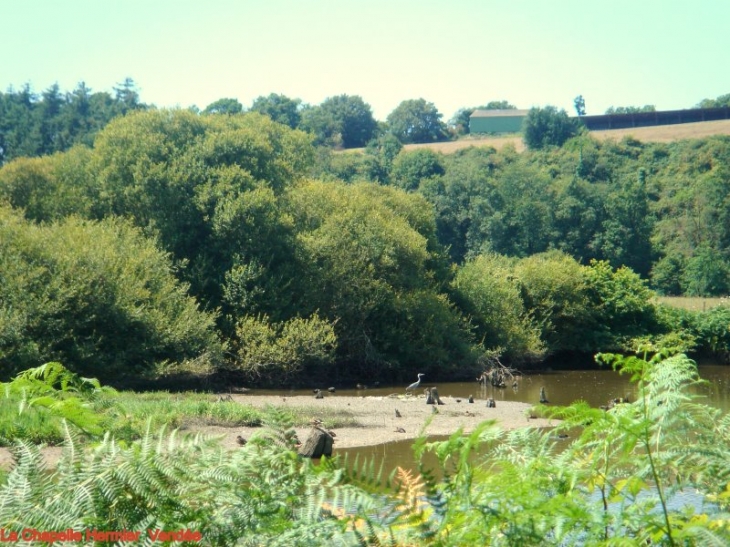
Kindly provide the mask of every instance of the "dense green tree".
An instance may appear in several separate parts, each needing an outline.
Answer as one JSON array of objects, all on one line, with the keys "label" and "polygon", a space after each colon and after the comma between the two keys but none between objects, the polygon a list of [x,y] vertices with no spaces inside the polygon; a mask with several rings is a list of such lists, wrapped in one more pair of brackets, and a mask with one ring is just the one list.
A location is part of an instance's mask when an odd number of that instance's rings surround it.
[{"label": "dense green tree", "polygon": [[300,295],[304,314],[318,311],[323,317],[335,322],[340,362],[348,363],[350,374],[371,374],[388,367],[393,368],[390,374],[412,373],[416,368],[430,370],[449,368],[468,359],[468,350],[458,313],[433,283],[433,278],[442,275],[435,267],[439,251],[435,238],[435,226],[428,206],[422,197],[371,184],[346,185],[312,182],[294,187],[289,198],[295,221],[304,292]]},{"label": "dense green tree", "polygon": [[261,96],[256,98],[253,102],[251,110],[268,116],[273,120],[288,126],[294,129],[298,128],[301,122],[301,99],[292,99],[284,95],[272,93],[267,96]]},{"label": "dense green tree", "polygon": [[593,261],[584,269],[589,305],[592,312],[590,320],[585,322],[586,334],[583,338],[584,351],[595,351],[601,348],[629,349],[630,339],[655,332],[658,328],[657,311],[653,303],[654,293],[648,287],[648,283],[627,267],[613,269],[607,261]]},{"label": "dense green tree", "polygon": [[452,290],[455,301],[470,318],[474,328],[476,339],[480,341],[484,348],[513,359],[536,359],[543,355],[545,348],[540,338],[539,328],[532,320],[522,301],[518,284],[512,272],[512,261],[498,255],[479,255],[459,268],[453,282]]},{"label": "dense green tree", "polygon": [[644,171],[640,170],[636,180],[627,182],[608,199],[606,217],[603,223],[601,234],[597,236],[596,245],[601,256],[608,260],[614,267],[625,266],[629,267],[643,276],[647,276],[651,267],[652,260],[650,238],[652,234],[653,220],[649,207],[649,203],[646,188],[646,176]]},{"label": "dense green tree", "polygon": [[402,143],[393,135],[387,132],[380,135],[368,143],[365,152],[375,159],[374,167],[375,169],[370,180],[385,183],[389,182],[394,160],[399,154],[403,148]]},{"label": "dense green tree", "polygon": [[545,173],[532,166],[514,164],[506,167],[495,180],[496,196],[492,199],[495,206],[494,214],[490,217],[479,220],[483,231],[487,236],[487,248],[497,253],[522,257],[546,251],[550,243],[550,230],[552,222],[553,196],[550,190],[550,180]]},{"label": "dense green tree", "polygon": [[553,106],[547,106],[543,108],[534,107],[530,109],[523,123],[523,139],[527,147],[534,150],[544,148],[548,146],[561,146],[569,139],[580,133],[579,121],[569,118],[564,110],[559,110]]},{"label": "dense green tree", "polygon": [[726,107],[730,106],[730,93],[724,94],[714,99],[704,99],[697,104],[695,108],[717,108]]},{"label": "dense green tree", "polygon": [[57,224],[33,226],[5,206],[0,211],[0,310],[0,370],[4,376],[49,360],[61,360],[76,372],[114,382],[136,376],[151,378],[159,374],[161,365],[180,365],[186,360],[198,362],[196,372],[211,372],[220,365],[222,348],[213,329],[214,317],[198,310],[198,304],[186,294],[186,288],[175,279],[169,256],[127,222],[117,219],[98,222],[87,222],[72,218]]},{"label": "dense green tree", "polygon": [[[278,199],[288,185],[306,173],[313,156],[307,134],[292,130],[257,113],[250,113],[240,116],[198,116],[186,111],[150,111],[118,119],[108,126],[97,139],[90,167],[103,194],[98,203],[100,216],[112,214],[129,216],[149,233],[159,238],[160,243],[178,259],[189,263],[183,274],[192,285],[193,292],[210,304],[219,305],[225,272],[232,267],[236,256],[241,256],[246,263],[254,259],[267,268],[271,277],[287,284],[289,277],[282,270],[287,270],[291,264],[288,221],[279,214]],[[279,309],[262,309],[278,320]],[[276,292],[269,295],[273,300],[283,295]]]},{"label": "dense green tree", "polygon": [[585,100],[582,95],[578,95],[574,100],[575,110],[576,108],[576,114],[579,116],[584,116],[586,113],[585,104]]},{"label": "dense green tree", "polygon": [[413,143],[426,143],[446,140],[448,135],[445,124],[441,121],[442,115],[433,103],[428,102],[421,98],[421,99],[403,101],[388,115],[387,120],[388,131],[397,137],[402,144]]},{"label": "dense green tree", "polygon": [[687,262],[682,275],[681,282],[683,294],[690,296],[717,296],[730,294],[730,267],[725,259],[715,250],[707,246],[701,246]]},{"label": "dense green tree", "polygon": [[378,127],[372,113],[371,107],[358,96],[342,95],[326,98],[321,105],[303,109],[301,127],[314,134],[316,143],[329,146],[346,148],[363,147],[375,136]]},{"label": "dense green tree", "polygon": [[65,150],[76,144],[91,145],[95,134],[113,118],[132,110],[141,110],[148,107],[141,103],[133,81],[128,79],[116,89],[114,98],[107,92],[93,93],[82,81],[72,93],[62,93],[56,83],[39,95],[34,93],[28,83],[15,92],[12,88],[6,93],[0,93],[0,166],[14,158],[39,156]]},{"label": "dense green tree", "polygon": [[587,280],[582,266],[568,255],[553,251],[524,258],[514,264],[514,275],[518,280],[524,307],[540,330],[540,337],[549,353],[564,351],[587,351],[583,344],[587,334],[587,326],[591,321],[592,310],[589,305]]},{"label": "dense green tree", "polygon": [[243,112],[243,106],[236,98],[221,98],[208,105],[203,111],[204,114],[229,114],[227,115],[239,114]]},{"label": "dense green tree", "polygon": [[412,191],[417,189],[423,180],[433,177],[437,177],[445,173],[440,154],[428,149],[419,149],[411,151],[402,151],[397,155],[393,161],[391,172],[391,179],[393,184],[403,189]]}]

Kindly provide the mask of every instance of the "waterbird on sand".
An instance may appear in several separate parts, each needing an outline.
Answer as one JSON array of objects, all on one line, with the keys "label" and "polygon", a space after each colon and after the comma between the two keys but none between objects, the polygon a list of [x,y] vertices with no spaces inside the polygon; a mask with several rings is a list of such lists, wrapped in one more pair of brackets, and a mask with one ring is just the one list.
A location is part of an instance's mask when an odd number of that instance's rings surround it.
[{"label": "waterbird on sand", "polygon": [[247,444],[247,440],[240,435],[238,435],[236,439],[236,440],[239,445],[243,446]]},{"label": "waterbird on sand", "polygon": [[418,373],[418,380],[407,387],[406,386],[406,391],[410,391],[416,389],[420,386],[421,378],[421,377],[425,375],[422,373]]},{"label": "waterbird on sand", "polygon": [[399,413],[398,409],[395,409],[395,416],[398,418],[402,417],[400,411]]}]

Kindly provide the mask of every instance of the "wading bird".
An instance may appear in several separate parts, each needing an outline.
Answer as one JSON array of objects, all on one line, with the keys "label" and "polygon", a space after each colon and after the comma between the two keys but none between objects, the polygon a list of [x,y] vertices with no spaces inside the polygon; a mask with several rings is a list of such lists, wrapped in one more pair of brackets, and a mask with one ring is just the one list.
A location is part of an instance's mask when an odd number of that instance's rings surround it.
[{"label": "wading bird", "polygon": [[425,375],[422,373],[418,373],[418,380],[407,387],[406,386],[406,391],[410,391],[418,388],[420,384],[421,380],[421,377]]}]

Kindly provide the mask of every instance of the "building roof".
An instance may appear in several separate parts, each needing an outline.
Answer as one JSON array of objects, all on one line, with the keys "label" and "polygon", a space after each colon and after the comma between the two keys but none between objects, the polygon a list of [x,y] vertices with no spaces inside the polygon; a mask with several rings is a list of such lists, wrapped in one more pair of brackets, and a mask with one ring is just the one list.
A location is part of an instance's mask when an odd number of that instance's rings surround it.
[{"label": "building roof", "polygon": [[529,110],[513,109],[494,109],[492,110],[476,110],[471,114],[470,118],[479,117],[479,118],[490,117],[524,117],[528,115]]}]

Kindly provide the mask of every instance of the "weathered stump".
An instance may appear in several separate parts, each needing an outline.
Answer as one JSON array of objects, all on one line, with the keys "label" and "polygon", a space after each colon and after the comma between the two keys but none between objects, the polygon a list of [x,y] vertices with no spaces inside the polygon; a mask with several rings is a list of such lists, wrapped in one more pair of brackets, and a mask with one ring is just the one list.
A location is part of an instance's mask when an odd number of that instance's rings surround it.
[{"label": "weathered stump", "polygon": [[435,404],[442,405],[444,404],[440,399],[437,388],[433,387],[428,390],[428,394],[426,404],[431,404],[431,405]]},{"label": "weathered stump", "polygon": [[331,457],[334,440],[332,436],[326,431],[315,427],[311,431],[307,439],[302,446],[298,453],[301,456],[312,458],[319,458],[323,456]]}]

